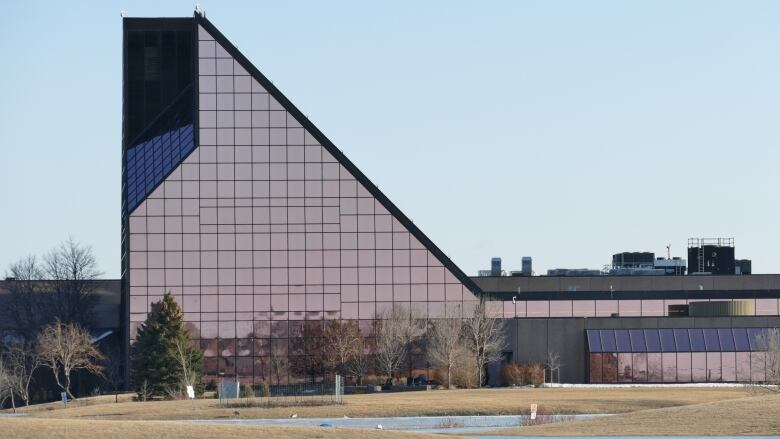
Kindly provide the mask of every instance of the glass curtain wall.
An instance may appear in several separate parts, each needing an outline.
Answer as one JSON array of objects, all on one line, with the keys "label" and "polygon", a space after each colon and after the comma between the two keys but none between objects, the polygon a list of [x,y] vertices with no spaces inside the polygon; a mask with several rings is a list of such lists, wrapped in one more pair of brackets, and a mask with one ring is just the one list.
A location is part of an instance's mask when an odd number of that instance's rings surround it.
[{"label": "glass curtain wall", "polygon": [[723,382],[760,382],[765,380],[766,356],[759,341],[768,334],[769,328],[670,328],[666,329],[586,329],[588,353],[588,378],[591,383],[622,383]]}]

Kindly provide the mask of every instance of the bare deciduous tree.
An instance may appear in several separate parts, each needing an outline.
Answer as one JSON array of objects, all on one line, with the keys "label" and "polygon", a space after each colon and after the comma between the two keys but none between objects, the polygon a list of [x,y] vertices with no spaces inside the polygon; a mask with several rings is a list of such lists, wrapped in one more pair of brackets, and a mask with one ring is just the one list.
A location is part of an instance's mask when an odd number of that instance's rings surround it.
[{"label": "bare deciduous tree", "polygon": [[406,347],[401,332],[401,313],[397,310],[382,314],[378,316],[375,322],[375,359],[377,368],[383,375],[387,377],[386,384],[392,386],[392,379],[393,375],[402,363],[406,354]]},{"label": "bare deciduous tree", "polygon": [[447,387],[451,389],[452,385],[451,375],[453,370],[466,352],[463,343],[463,320],[459,314],[451,313],[445,319],[431,320],[428,333],[428,355],[432,364],[446,368],[447,372]]},{"label": "bare deciduous tree", "polygon": [[371,363],[371,355],[369,354],[370,348],[366,339],[361,335],[355,344],[355,351],[353,356],[347,364],[347,370],[349,374],[356,377],[358,385],[362,385],[362,379],[366,374]]},{"label": "bare deciduous tree", "polygon": [[15,393],[15,389],[14,382],[16,381],[16,377],[14,377],[13,371],[9,366],[7,357],[0,357],[0,406],[4,403],[6,399],[10,398],[12,406],[13,412],[16,413],[16,407],[14,395]]},{"label": "bare deciduous tree", "polygon": [[82,326],[89,326],[94,316],[93,310],[96,302],[94,281],[101,275],[91,247],[82,245],[70,237],[40,260],[33,256],[27,256],[10,265],[6,277],[14,279],[8,283],[9,294],[4,316],[14,323],[15,333],[27,341],[34,340],[38,332],[43,326],[56,320],[68,323],[76,323]]},{"label": "bare deciduous tree", "polygon": [[405,305],[400,305],[395,307],[390,311],[378,315],[375,324],[376,337],[375,358],[378,368],[387,378],[387,385],[392,385],[392,377],[406,358],[410,356],[411,344],[424,334],[425,324],[418,314]]},{"label": "bare deciduous tree", "polygon": [[325,361],[329,368],[339,374],[346,375],[349,370],[349,364],[362,348],[362,337],[357,322],[353,320],[331,320],[326,323],[323,333],[323,345]]},{"label": "bare deciduous tree", "polygon": [[478,381],[477,386],[482,387],[484,376],[484,369],[488,363],[499,360],[503,349],[506,344],[506,335],[504,331],[504,325],[503,321],[488,315],[486,302],[483,298],[475,307],[472,315],[465,319],[464,324],[464,337],[468,348],[476,362]]},{"label": "bare deciduous tree", "polygon": [[197,374],[198,369],[195,364],[197,360],[192,354],[192,350],[187,341],[177,337],[174,342],[174,346],[176,353],[176,358],[182,373],[182,386],[185,390],[189,385],[194,389],[200,378]]},{"label": "bare deciduous tree", "polygon": [[54,316],[64,323],[76,323],[82,326],[87,326],[92,322],[94,305],[96,300],[94,293],[94,281],[102,274],[98,269],[96,259],[90,246],[83,246],[71,237],[44,257],[45,274],[52,283],[51,288],[55,297],[53,304]]},{"label": "bare deciduous tree", "polygon": [[6,282],[8,290],[8,297],[5,304],[4,317],[13,324],[15,334],[25,340],[33,340],[38,331],[46,322],[47,314],[44,310],[48,308],[50,295],[45,294],[43,270],[35,256],[27,256],[11,264],[6,274],[6,278],[12,279]]},{"label": "bare deciduous tree", "polygon": [[283,375],[288,373],[289,366],[289,362],[286,350],[281,347],[281,346],[274,344],[270,352],[269,363],[272,375],[276,378],[276,383],[277,385],[281,384],[282,378]]},{"label": "bare deciduous tree", "polygon": [[72,323],[65,324],[58,321],[44,327],[38,337],[37,349],[42,363],[51,370],[57,384],[71,399],[75,399],[70,389],[72,372],[78,370],[85,370],[95,374],[101,374],[103,368],[98,364],[104,357],[92,343],[90,334],[84,328]]},{"label": "bare deciduous tree", "polygon": [[8,361],[9,368],[13,371],[12,378],[13,376],[12,386],[16,394],[24,401],[26,406],[29,406],[30,400],[30,393],[29,389],[32,381],[34,372],[41,364],[41,360],[35,347],[30,344],[18,344],[9,346]]},{"label": "bare deciduous tree", "polygon": [[115,395],[115,403],[118,403],[118,390],[124,385],[125,377],[122,358],[118,348],[112,345],[104,352],[103,371],[103,375],[107,384]]},{"label": "bare deciduous tree", "polygon": [[768,390],[776,391],[780,391],[780,331],[776,328],[771,328],[766,333],[758,335],[757,339],[757,343],[760,349],[764,352],[766,364],[764,387]]},{"label": "bare deciduous tree", "polygon": [[557,352],[553,351],[549,351],[545,361],[545,365],[546,369],[550,371],[550,382],[554,382],[554,376],[558,376],[557,381],[560,381],[560,369],[563,365],[561,361],[560,356]]}]

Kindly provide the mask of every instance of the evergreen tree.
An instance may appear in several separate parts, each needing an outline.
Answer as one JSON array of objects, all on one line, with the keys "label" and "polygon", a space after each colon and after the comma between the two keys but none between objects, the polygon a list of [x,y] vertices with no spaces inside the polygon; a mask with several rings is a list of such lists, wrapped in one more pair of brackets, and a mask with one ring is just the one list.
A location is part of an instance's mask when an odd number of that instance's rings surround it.
[{"label": "evergreen tree", "polygon": [[187,384],[199,389],[203,366],[203,356],[199,349],[191,347],[188,333],[184,327],[182,310],[168,291],[162,300],[151,305],[151,311],[139,329],[136,341],[133,347],[133,381],[142,398],[150,396],[169,396],[175,392],[184,392]]}]

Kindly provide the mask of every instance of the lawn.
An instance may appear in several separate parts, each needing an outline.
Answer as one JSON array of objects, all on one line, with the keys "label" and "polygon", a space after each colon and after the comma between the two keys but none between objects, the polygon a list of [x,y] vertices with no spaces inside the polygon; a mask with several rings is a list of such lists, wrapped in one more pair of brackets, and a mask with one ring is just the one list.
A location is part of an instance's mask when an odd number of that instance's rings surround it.
[{"label": "lawn", "polygon": [[495,431],[496,434],[509,435],[555,436],[564,435],[599,436],[620,436],[667,435],[684,436],[707,435],[780,435],[780,395],[772,394],[676,407],[644,410],[604,418]]},{"label": "lawn", "polygon": [[94,400],[86,399],[63,409],[61,403],[54,403],[22,410],[33,417],[102,420],[154,420],[252,418],[285,418],[295,414],[299,417],[352,417],[469,415],[527,414],[532,403],[542,405],[547,413],[564,414],[589,413],[619,413],[728,400],[747,396],[747,392],[740,388],[624,388],[602,389],[565,388],[551,389],[509,389],[449,390],[344,396],[344,405],[289,407],[220,408],[216,399],[197,400],[194,405],[189,401],[172,401],[138,402],[126,401],[115,404],[112,397],[100,397]]}]

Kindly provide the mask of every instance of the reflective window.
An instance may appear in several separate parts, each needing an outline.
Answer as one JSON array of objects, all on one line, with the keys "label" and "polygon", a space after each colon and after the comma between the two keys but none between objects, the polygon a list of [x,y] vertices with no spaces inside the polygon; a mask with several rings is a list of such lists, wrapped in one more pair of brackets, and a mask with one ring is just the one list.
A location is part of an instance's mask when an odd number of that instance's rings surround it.
[{"label": "reflective window", "polygon": [[617,345],[615,335],[615,331],[611,330],[600,330],[600,336],[602,343],[602,348],[604,352],[618,352]]},{"label": "reflective window", "polygon": [[692,353],[677,353],[677,382],[692,382]]},{"label": "reflective window", "polygon": [[650,330],[644,330],[645,339],[647,344],[647,352],[661,352],[661,344],[659,336],[659,331],[654,329]]},{"label": "reflective window", "polygon": [[720,345],[718,337],[718,330],[713,328],[708,328],[703,330],[704,334],[705,344],[706,350],[712,352],[720,351]]},{"label": "reflective window", "polygon": [[677,375],[677,354],[664,352],[662,355],[662,366],[663,382],[678,382]]},{"label": "reflective window", "polygon": [[735,345],[735,349],[738,351],[750,351],[750,344],[747,331],[745,328],[733,328],[733,333]]},{"label": "reflective window", "polygon": [[722,375],[721,352],[709,352],[706,354],[707,362],[707,373],[706,382],[716,382],[721,381]]},{"label": "reflective window", "polygon": [[603,382],[602,371],[602,354],[598,353],[591,353],[589,356],[589,382],[594,383],[599,383]]},{"label": "reflective window", "polygon": [[633,329],[629,330],[629,334],[631,342],[631,350],[634,352],[646,352],[647,348],[644,336],[643,330],[639,329]]},{"label": "reflective window", "polygon": [[618,358],[617,354],[613,353],[603,353],[602,356],[602,372],[603,382],[608,383],[613,383],[617,382],[618,368]]},{"label": "reflective window", "polygon": [[724,352],[721,354],[722,368],[721,377],[723,382],[732,382],[737,381],[736,376],[736,356],[734,352]]},{"label": "reflective window", "polygon": [[735,351],[735,346],[734,337],[732,333],[732,328],[722,328],[717,330],[721,348],[722,351]]},{"label": "reflective window", "polygon": [[702,352],[695,352],[691,354],[691,373],[693,382],[707,382],[707,362],[706,353]]},{"label": "reflective window", "polygon": [[698,328],[690,329],[688,331],[690,337],[691,347],[691,352],[701,352],[706,351],[706,347],[702,330]]},{"label": "reflective window", "polygon": [[615,330],[615,335],[617,343],[617,352],[632,352],[631,341],[629,335],[628,330]]},{"label": "reflective window", "polygon": [[602,352],[602,348],[601,341],[599,335],[599,330],[587,330],[587,336],[589,351],[592,352]]},{"label": "reflective window", "polygon": [[659,331],[662,350],[665,352],[676,352],[677,350],[675,340],[674,333],[672,329],[660,329]]}]

